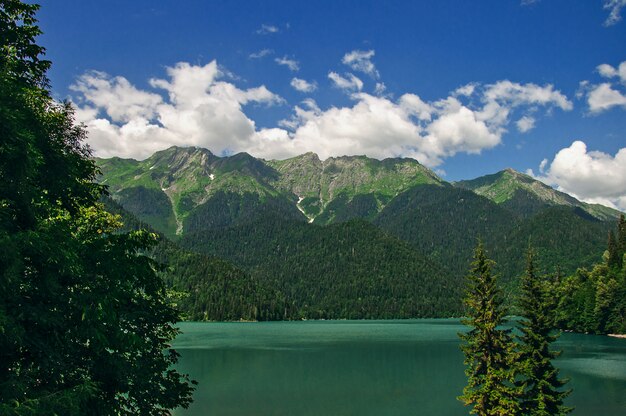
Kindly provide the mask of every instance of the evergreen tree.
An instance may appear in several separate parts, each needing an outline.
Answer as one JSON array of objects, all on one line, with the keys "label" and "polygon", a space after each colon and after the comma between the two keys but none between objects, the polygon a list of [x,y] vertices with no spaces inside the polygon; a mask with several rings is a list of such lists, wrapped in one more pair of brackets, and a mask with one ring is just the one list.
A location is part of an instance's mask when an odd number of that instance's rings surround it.
[{"label": "evergreen tree", "polygon": [[466,291],[464,302],[468,317],[462,322],[471,328],[467,333],[459,334],[464,343],[461,347],[465,355],[466,374],[468,378],[468,383],[459,399],[466,405],[473,406],[471,413],[479,415],[517,415],[520,409],[518,401],[520,390],[515,384],[515,345],[509,329],[503,329],[505,310],[503,306],[500,290],[497,285],[497,277],[492,274],[493,262],[487,258],[482,243],[480,241],[474,253],[474,260],[469,274],[466,278]]},{"label": "evergreen tree", "polygon": [[619,257],[618,262],[618,268],[622,268],[624,264],[624,256],[626,253],[626,220],[625,216],[621,213],[618,223],[618,230],[617,241]]},{"label": "evergreen tree", "polygon": [[97,172],[88,148],[83,144],[85,129],[75,125],[71,105],[56,103],[50,96],[46,74],[50,63],[40,58],[45,50],[34,42],[39,32],[35,17],[38,6],[14,0],[0,0],[0,415],[117,415],[122,414],[165,415],[172,408],[190,403],[192,389],[186,378],[171,368],[178,358],[168,345],[177,333],[173,325],[180,317],[168,301],[165,288],[156,272],[157,264],[140,254],[154,243],[155,236],[145,232],[121,233],[119,222],[97,202],[105,190],[95,182]]},{"label": "evergreen tree", "polygon": [[537,416],[562,415],[569,413],[572,409],[563,405],[563,400],[570,393],[569,389],[563,392],[562,388],[566,382],[558,378],[559,371],[552,365],[551,360],[558,356],[559,352],[551,350],[550,346],[557,338],[553,333],[553,320],[550,301],[547,297],[546,287],[537,274],[535,266],[535,253],[530,246],[527,252],[527,267],[521,283],[521,293],[519,304],[523,318],[520,324],[520,354],[518,363],[523,380],[520,384],[523,388],[521,406],[522,414]]},{"label": "evergreen tree", "polygon": [[618,243],[612,230],[610,230],[608,234],[608,239],[607,248],[608,254],[607,265],[611,268],[619,268],[621,265],[621,260],[620,262],[622,256],[620,252],[620,248]]}]

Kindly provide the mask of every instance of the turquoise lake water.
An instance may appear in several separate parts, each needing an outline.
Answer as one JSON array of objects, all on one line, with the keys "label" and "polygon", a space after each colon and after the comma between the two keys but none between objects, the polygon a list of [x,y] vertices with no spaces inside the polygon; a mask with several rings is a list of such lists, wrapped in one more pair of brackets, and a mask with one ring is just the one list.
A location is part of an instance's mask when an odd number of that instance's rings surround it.
[{"label": "turquoise lake water", "polygon": [[[470,412],[456,399],[466,382],[457,333],[465,328],[456,320],[437,319],[433,320],[273,322],[263,323],[180,323],[182,333],[173,345],[182,355],[177,369],[190,374],[199,384],[194,396],[194,402],[188,410],[176,410],[175,415],[256,416],[297,416],[370,415],[374,416],[427,415],[466,415]],[[573,415],[626,415],[626,339],[565,333],[554,346],[564,353],[555,363],[574,390],[567,403],[576,407]]]}]

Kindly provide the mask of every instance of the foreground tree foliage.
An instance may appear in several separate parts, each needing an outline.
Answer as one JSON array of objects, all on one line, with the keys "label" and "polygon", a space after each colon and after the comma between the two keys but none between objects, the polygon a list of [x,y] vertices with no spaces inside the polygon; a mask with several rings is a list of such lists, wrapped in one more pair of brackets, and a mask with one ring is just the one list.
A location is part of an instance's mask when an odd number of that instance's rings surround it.
[{"label": "foreground tree foliage", "polygon": [[555,341],[553,312],[554,302],[550,297],[549,282],[537,274],[533,249],[529,247],[526,258],[527,262],[526,272],[521,281],[519,301],[519,311],[522,317],[519,326],[520,333],[514,340],[510,329],[502,328],[505,313],[496,279],[491,272],[494,263],[487,259],[481,242],[476,249],[471,271],[467,278],[466,296],[464,300],[469,318],[462,322],[471,328],[469,332],[459,335],[466,342],[461,347],[465,355],[466,372],[468,383],[459,399],[472,407],[471,413],[482,415],[521,415],[544,416],[568,414],[573,409],[564,405],[564,400],[572,391],[562,389],[566,382],[560,379],[558,369],[551,364],[560,353],[550,349],[550,345]]},{"label": "foreground tree foliage", "polygon": [[97,202],[105,190],[94,182],[97,171],[84,142],[85,130],[75,125],[71,105],[57,103],[50,97],[46,75],[50,63],[40,58],[45,50],[34,42],[39,32],[34,15],[38,7],[13,0],[0,0],[0,415],[75,415],[82,414],[105,415],[120,414],[163,415],[178,406],[188,406],[193,389],[186,377],[171,369],[178,356],[168,345],[178,332],[172,325],[180,318],[169,302],[164,285],[156,272],[157,264],[138,253],[154,245],[155,235],[144,232],[120,233],[120,222]]},{"label": "foreground tree foliage", "polygon": [[573,409],[563,405],[564,398],[570,394],[571,390],[562,390],[566,382],[558,378],[559,370],[553,366],[551,360],[557,357],[560,353],[550,349],[550,344],[554,342],[557,338],[553,333],[552,305],[548,298],[548,293],[545,285],[537,273],[535,263],[535,252],[529,247],[527,254],[527,264],[526,273],[522,278],[519,304],[523,318],[520,322],[521,335],[519,348],[520,352],[518,363],[522,377],[520,384],[523,389],[521,399],[522,414],[537,416],[562,415],[569,413]]},{"label": "foreground tree foliage", "polygon": [[470,273],[466,279],[466,293],[464,301],[468,318],[461,321],[471,328],[467,333],[459,334],[464,343],[461,347],[465,355],[466,374],[468,378],[468,383],[459,399],[466,405],[472,406],[471,414],[481,415],[517,415],[520,410],[519,398],[521,389],[515,385],[516,368],[515,364],[517,356],[511,330],[502,328],[505,323],[505,311],[496,276],[492,274],[493,262],[487,258],[481,241],[475,251]]}]

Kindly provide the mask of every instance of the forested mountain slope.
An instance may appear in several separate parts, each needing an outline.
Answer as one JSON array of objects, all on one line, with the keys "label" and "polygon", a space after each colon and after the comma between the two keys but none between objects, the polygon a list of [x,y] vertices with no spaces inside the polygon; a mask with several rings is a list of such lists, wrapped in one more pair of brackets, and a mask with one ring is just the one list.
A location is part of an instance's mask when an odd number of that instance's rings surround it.
[{"label": "forested mountain slope", "polygon": [[[180,292],[176,303],[183,313],[184,318],[190,320],[271,320],[294,319],[296,315],[282,293],[266,281],[261,281],[228,262],[215,257],[184,250],[162,235],[159,242],[148,254],[162,265],[161,275],[169,287],[176,292]],[[103,202],[107,211],[120,216],[126,230],[151,229],[149,225],[142,222],[110,198],[104,198]]]},{"label": "forested mountain slope", "polygon": [[262,281],[269,283],[287,296],[302,318],[331,318],[338,319],[431,317],[459,315],[460,309],[460,276],[450,275],[407,244],[387,234],[368,222],[357,220],[325,226],[310,225],[303,222],[291,222],[274,215],[269,215],[261,221],[222,229],[213,233],[199,233],[187,235],[180,241],[184,248],[228,259]]},{"label": "forested mountain slope", "polygon": [[[204,295],[183,300],[196,318],[224,317],[223,311],[206,312],[208,305],[216,302],[219,290],[241,297],[248,309],[234,313],[246,319],[269,319],[307,317],[379,317],[444,316],[458,312],[457,292],[460,278],[465,274],[478,238],[482,240],[512,292],[517,278],[523,271],[523,253],[530,242],[536,247],[543,267],[568,273],[597,262],[606,247],[606,231],[612,227],[619,212],[606,207],[583,203],[524,174],[510,170],[450,185],[413,159],[386,159],[381,161],[360,156],[330,158],[322,162],[313,152],[282,161],[257,159],[245,153],[219,158],[206,149],[171,147],[143,161],[116,158],[96,160],[102,170],[101,183],[109,186],[110,196],[131,213],[185,248],[180,255],[169,253],[167,262],[178,264],[180,270],[190,270],[184,277],[176,276],[176,287]],[[199,289],[208,275],[230,275],[228,289],[218,285]],[[267,294],[253,299],[252,292]],[[200,265],[207,261],[216,261],[212,266]],[[238,271],[227,271],[226,263]],[[212,302],[199,299],[210,295]]]}]

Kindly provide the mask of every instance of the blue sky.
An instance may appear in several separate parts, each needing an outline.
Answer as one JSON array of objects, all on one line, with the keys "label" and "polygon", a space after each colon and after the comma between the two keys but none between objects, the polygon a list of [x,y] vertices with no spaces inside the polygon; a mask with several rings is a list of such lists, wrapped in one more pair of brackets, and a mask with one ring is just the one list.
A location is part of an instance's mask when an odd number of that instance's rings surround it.
[{"label": "blue sky", "polygon": [[89,141],[97,155],[142,158],[171,144],[205,146],[218,155],[244,151],[263,158],[284,158],[311,150],[324,157],[363,153],[373,157],[414,157],[451,180],[471,178],[510,167],[524,172],[531,168],[537,177],[580,198],[626,209],[626,64],[626,23],[619,18],[626,13],[626,0],[603,0],[386,1],[131,1],[84,2],[59,0],[44,3],[38,16],[44,34],[40,40],[53,64],[50,76],[55,96],[73,100],[79,108],[77,117],[89,127]]}]

